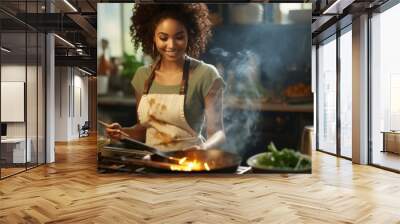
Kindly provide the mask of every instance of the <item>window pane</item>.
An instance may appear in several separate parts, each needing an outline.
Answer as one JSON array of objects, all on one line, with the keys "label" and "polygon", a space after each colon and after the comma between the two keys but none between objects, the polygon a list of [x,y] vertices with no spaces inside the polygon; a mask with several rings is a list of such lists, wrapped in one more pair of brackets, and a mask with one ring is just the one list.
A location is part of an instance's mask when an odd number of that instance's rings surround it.
[{"label": "window pane", "polygon": [[129,28],[131,25],[132,24],[130,19],[132,15],[132,9],[134,4],[126,3],[124,4],[122,4],[123,14],[123,21],[122,25],[124,41],[123,44],[123,51],[129,54],[129,55],[133,55],[135,53],[131,39],[130,31]]},{"label": "window pane", "polygon": [[[398,97],[400,93],[400,66],[398,54],[400,51],[400,34],[396,28],[400,19],[400,4],[399,4],[382,13],[374,15],[371,20],[372,38],[371,36],[372,46],[372,78],[371,82],[372,88],[371,110],[372,118],[372,163],[398,170],[400,170],[400,157],[398,153],[400,153],[400,132],[394,133],[389,133],[392,131],[400,130],[400,108]],[[390,132],[384,135],[382,132]]]},{"label": "window pane", "polygon": [[46,58],[45,46],[46,42],[44,33],[40,33],[39,36],[38,55],[39,59],[38,70],[38,76],[37,80],[38,84],[38,156],[37,161],[39,165],[45,163],[45,121],[45,76],[45,56]]},{"label": "window pane", "polygon": [[[121,35],[122,32],[121,27],[122,27],[121,20],[121,4],[104,3],[98,5],[98,38],[97,42],[100,47],[102,39],[107,39],[109,43],[109,47],[105,54],[107,58],[114,57],[121,57],[123,51],[121,42],[122,43],[123,39]],[[99,55],[103,54],[102,50],[98,52]]]},{"label": "window pane", "polygon": [[26,58],[26,34],[24,30],[20,32],[9,32],[1,34],[1,46],[9,50],[7,51],[1,50],[1,101],[1,123],[6,125],[6,133],[2,133],[1,148],[1,176],[2,178],[25,170],[25,165],[26,161],[30,162],[31,156],[30,145],[30,141],[28,141],[28,149],[27,151],[26,136],[26,121],[24,115],[25,111],[25,97],[26,75],[27,71]]},{"label": "window pane", "polygon": [[318,49],[318,88],[319,92],[318,97],[318,137],[319,149],[327,152],[336,153],[336,42],[337,41],[333,40],[321,46]]},{"label": "window pane", "polygon": [[340,109],[341,131],[341,155],[351,158],[352,156],[352,32],[350,31],[340,36],[340,88]]},{"label": "window pane", "polygon": [[37,50],[38,42],[38,36],[36,32],[27,32],[28,56],[27,69],[26,92],[27,90],[26,98],[27,108],[26,106],[27,116],[27,132],[28,150],[31,152],[27,154],[30,156],[27,164],[28,168],[32,167],[37,165],[37,150],[38,146],[37,139],[37,106],[38,102],[37,98],[37,79],[38,69],[37,65],[38,61],[38,48]]}]

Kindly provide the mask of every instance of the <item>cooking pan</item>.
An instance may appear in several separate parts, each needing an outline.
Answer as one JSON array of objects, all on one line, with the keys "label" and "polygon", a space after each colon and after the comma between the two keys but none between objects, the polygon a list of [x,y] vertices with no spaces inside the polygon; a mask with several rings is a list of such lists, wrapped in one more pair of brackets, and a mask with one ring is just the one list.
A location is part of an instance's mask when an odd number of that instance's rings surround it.
[{"label": "cooking pan", "polygon": [[[123,138],[117,143],[104,146],[103,151],[107,148],[107,151],[114,151],[120,161],[126,164],[137,165],[155,169],[158,171],[191,172],[235,172],[241,162],[241,158],[236,154],[217,149],[199,150],[187,150],[183,151],[181,150],[164,152],[131,138]],[[149,155],[138,159],[137,152],[139,150],[146,151],[150,153]],[[124,153],[120,153],[121,149],[123,149]],[[128,152],[132,150],[132,154]]]},{"label": "cooking pan", "polygon": [[[152,153],[152,149],[149,150],[141,145],[140,149],[129,147],[126,146],[132,146],[132,142],[126,144],[112,144],[104,147],[105,150],[115,152],[110,154],[103,159],[105,159],[111,162],[122,163],[129,165],[141,166],[145,167],[153,172],[159,172],[166,173],[164,172],[185,173],[235,173],[241,161],[241,157],[236,154],[218,149],[200,150],[171,151],[167,152],[163,152],[163,156],[156,154],[149,154],[141,158],[137,156],[137,151],[144,150]],[[166,157],[176,158],[180,158],[179,161],[172,160]],[[128,152],[132,150],[132,155]],[[125,153],[120,153],[121,150]]]},{"label": "cooking pan", "polygon": [[[205,173],[209,172],[220,173],[235,173],[241,161],[241,157],[236,154],[228,152],[218,149],[209,149],[207,150],[196,150],[176,151],[166,152],[169,156],[177,158],[186,158],[183,164],[169,164],[166,159],[155,154],[151,155],[149,160],[156,163],[167,163],[168,165],[165,167],[153,167],[160,170],[171,172],[171,171],[176,172],[184,173],[195,172]],[[192,169],[190,169],[190,162],[194,164]],[[151,167],[153,164],[146,164]],[[197,162],[198,166],[195,166]]]},{"label": "cooking pan", "polygon": [[[125,163],[129,163],[135,165],[140,165],[166,171],[187,172],[235,172],[241,162],[241,158],[236,154],[217,149],[201,150],[187,150],[183,151],[181,150],[165,152],[145,144],[132,138],[125,132],[121,131],[122,137],[118,145],[110,145],[106,147],[115,151],[121,151],[117,148],[122,148],[136,150],[142,150],[150,152],[152,154],[144,159],[138,159],[137,156],[128,156],[123,155],[119,158]],[[109,124],[99,120],[99,123],[107,127],[109,126]]]}]

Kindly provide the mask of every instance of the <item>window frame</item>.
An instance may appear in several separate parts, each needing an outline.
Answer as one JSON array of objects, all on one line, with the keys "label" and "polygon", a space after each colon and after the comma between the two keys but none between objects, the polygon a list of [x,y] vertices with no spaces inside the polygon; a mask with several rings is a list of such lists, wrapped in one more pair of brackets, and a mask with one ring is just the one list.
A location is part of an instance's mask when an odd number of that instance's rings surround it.
[{"label": "window frame", "polygon": [[[352,32],[352,23],[350,22],[343,27],[339,29],[334,33],[330,35],[324,39],[318,41],[316,45],[316,94],[317,92],[316,101],[316,122],[315,126],[316,132],[316,150],[320,152],[326,153],[341,158],[352,161],[352,158],[342,155],[341,150],[341,126],[340,109],[340,105],[341,101],[340,96],[341,69],[340,64],[341,57],[340,56],[340,37],[348,32]],[[321,44],[325,44],[331,41],[336,41],[336,152],[334,153],[319,148],[320,143],[319,142],[319,124],[320,120],[319,115],[320,110],[319,93],[319,83],[320,79],[319,68],[320,67],[319,63],[319,55],[318,50]],[[348,21],[349,17],[346,17],[342,20]],[[332,25],[336,27],[336,24]]]}]

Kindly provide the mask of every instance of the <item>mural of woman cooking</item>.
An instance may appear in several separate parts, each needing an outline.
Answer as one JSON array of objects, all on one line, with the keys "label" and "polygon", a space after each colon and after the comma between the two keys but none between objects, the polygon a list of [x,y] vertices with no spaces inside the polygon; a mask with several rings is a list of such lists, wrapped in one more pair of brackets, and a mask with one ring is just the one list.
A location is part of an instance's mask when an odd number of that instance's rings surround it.
[{"label": "mural of woman cooking", "polygon": [[[121,132],[127,133],[130,137],[143,142],[164,151],[196,149],[206,149],[214,148],[225,142],[225,136],[223,124],[222,96],[225,83],[215,67],[195,58],[205,50],[206,44],[211,35],[211,23],[208,18],[208,10],[206,4],[135,4],[133,11],[132,22],[130,29],[135,48],[141,46],[144,53],[150,55],[153,59],[153,63],[138,69],[132,81],[135,93],[137,108],[138,123],[132,127],[122,127],[117,123],[109,124],[106,129],[107,135],[117,140],[122,137]],[[207,140],[201,134],[205,125]]]}]

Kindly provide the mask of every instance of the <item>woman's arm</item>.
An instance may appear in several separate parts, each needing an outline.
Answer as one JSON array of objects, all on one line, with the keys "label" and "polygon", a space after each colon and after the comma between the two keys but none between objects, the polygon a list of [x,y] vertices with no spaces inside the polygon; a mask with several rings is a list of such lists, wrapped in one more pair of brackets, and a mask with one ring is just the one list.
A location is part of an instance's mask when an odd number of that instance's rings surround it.
[{"label": "woman's arm", "polygon": [[226,138],[225,136],[223,122],[223,110],[222,106],[223,98],[223,85],[222,81],[218,80],[213,83],[213,84],[210,90],[205,98],[205,109],[207,132],[207,141],[200,148],[207,149],[214,148],[224,143]]},{"label": "woman's arm", "polygon": [[[121,127],[118,123],[114,123],[107,127],[106,131],[109,136],[115,139],[121,139],[121,131],[122,131],[126,133],[132,138],[139,141],[145,142],[146,134],[146,128],[139,124],[139,119],[138,119],[137,120],[137,124],[136,124],[132,127]],[[136,106],[136,111],[137,111],[139,103],[141,99],[142,94],[136,91],[135,90]],[[137,113],[137,118],[139,117]]]},{"label": "woman's arm", "polygon": [[127,132],[131,137],[135,139],[140,141],[145,142],[146,138],[146,128],[139,123],[138,109],[139,105],[142,95],[141,93],[135,90],[136,106],[137,119],[137,123],[132,127],[128,128],[123,128],[123,131]]}]

